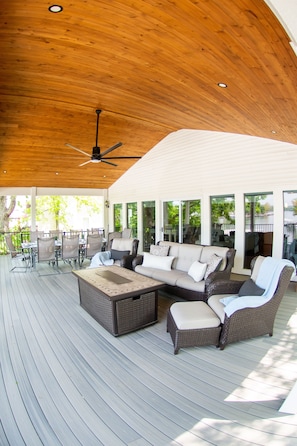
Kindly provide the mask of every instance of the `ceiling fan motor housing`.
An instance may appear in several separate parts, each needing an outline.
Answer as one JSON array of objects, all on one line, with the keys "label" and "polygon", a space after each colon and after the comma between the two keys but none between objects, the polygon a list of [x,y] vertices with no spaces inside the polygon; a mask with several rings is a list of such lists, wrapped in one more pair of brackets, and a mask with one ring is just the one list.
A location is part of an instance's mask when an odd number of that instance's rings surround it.
[{"label": "ceiling fan motor housing", "polygon": [[93,147],[93,151],[91,159],[94,162],[99,162],[101,159],[100,151],[100,147]]}]

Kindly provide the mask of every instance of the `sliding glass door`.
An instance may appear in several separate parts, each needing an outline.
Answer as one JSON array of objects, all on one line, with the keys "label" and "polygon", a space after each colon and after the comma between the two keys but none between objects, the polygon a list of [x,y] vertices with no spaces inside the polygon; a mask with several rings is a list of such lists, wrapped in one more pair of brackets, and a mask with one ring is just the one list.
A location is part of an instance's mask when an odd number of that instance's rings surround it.
[{"label": "sliding glass door", "polygon": [[150,248],[150,244],[151,245],[156,243],[155,236],[155,201],[144,201],[146,202],[142,202],[142,213],[143,229],[142,234],[143,232],[143,249],[145,252],[149,252]]},{"label": "sliding glass door", "polygon": [[201,233],[201,205],[200,200],[190,200],[186,201],[168,201],[163,203],[163,240],[173,242],[195,244],[199,244]]}]

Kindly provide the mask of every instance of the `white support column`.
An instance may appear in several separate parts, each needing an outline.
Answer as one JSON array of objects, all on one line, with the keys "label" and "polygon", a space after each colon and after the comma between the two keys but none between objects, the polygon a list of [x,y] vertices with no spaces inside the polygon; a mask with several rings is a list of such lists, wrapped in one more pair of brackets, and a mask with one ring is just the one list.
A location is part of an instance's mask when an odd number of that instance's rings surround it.
[{"label": "white support column", "polygon": [[36,223],[36,187],[32,187],[31,190],[31,229],[32,231],[36,231],[37,230]]}]

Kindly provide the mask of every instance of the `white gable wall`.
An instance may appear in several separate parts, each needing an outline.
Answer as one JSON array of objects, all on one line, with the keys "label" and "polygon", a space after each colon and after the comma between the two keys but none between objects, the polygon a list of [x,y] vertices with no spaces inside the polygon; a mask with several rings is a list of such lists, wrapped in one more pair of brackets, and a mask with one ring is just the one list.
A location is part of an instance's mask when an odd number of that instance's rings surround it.
[{"label": "white gable wall", "polygon": [[[181,130],[170,134],[159,143],[130,169],[109,189],[110,213],[110,224],[113,220],[112,215],[112,203],[125,203],[138,201],[140,210],[142,201],[152,200],[156,201],[156,242],[162,238],[162,201],[177,200],[201,199],[202,205],[202,225],[201,242],[206,244],[210,243],[210,218],[209,199],[211,195],[235,194],[236,206],[236,272],[242,272],[244,221],[244,193],[254,193],[274,192],[274,208],[275,214],[273,255],[278,257],[282,256],[283,224],[283,213],[282,190],[297,190],[296,168],[297,164],[297,146],[273,140],[242,135],[206,131],[188,130]],[[139,216],[139,228],[141,228],[141,216]],[[237,236],[242,233],[242,237]]]}]

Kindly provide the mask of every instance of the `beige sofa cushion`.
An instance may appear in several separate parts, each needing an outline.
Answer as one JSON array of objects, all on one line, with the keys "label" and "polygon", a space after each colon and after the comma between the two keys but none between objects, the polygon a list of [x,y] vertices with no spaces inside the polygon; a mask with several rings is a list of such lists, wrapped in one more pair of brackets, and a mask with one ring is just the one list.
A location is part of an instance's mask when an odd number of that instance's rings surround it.
[{"label": "beige sofa cushion", "polygon": [[204,292],[205,290],[205,280],[202,280],[198,282],[196,282],[186,273],[182,273],[184,274],[177,278],[176,282],[176,286],[189,290],[193,291]]},{"label": "beige sofa cushion", "polygon": [[135,268],[135,272],[139,273],[148,277],[164,282],[169,285],[174,286],[176,285],[178,279],[183,276],[185,275],[185,273],[177,270],[166,271],[164,270],[150,267],[146,267],[142,265],[137,265]]},{"label": "beige sofa cushion", "polygon": [[211,258],[213,254],[215,254],[223,259],[219,269],[221,271],[223,271],[226,267],[227,262],[226,255],[229,249],[228,247],[212,246],[204,246],[201,255],[200,262],[205,263],[210,263]]},{"label": "beige sofa cushion", "polygon": [[111,248],[114,250],[121,251],[129,251],[131,255],[132,249],[132,247],[134,239],[120,238],[116,238],[114,239],[113,239]]},{"label": "beige sofa cushion", "polygon": [[[188,272],[191,266],[195,261],[200,260],[201,253],[204,248],[200,245],[186,244],[182,244],[171,242],[167,242],[163,241],[158,244],[164,246],[170,246],[169,255],[175,257],[175,258],[172,264],[172,269],[176,269],[181,271]],[[207,263],[206,261],[202,263]]]}]

